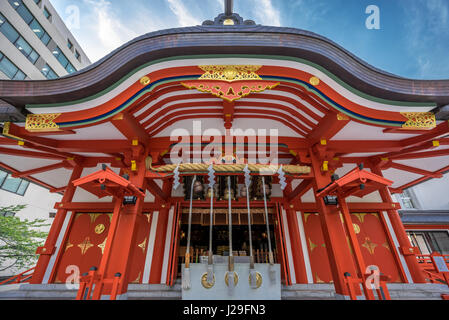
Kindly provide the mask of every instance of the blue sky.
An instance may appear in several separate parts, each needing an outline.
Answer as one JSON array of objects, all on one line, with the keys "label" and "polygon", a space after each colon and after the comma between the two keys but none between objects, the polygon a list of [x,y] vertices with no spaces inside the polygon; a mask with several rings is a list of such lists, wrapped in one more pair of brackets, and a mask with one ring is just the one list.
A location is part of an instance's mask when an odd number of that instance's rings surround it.
[{"label": "blue sky", "polygon": [[[375,67],[403,77],[421,79],[449,79],[449,0],[234,0],[234,11],[238,13],[245,19],[253,19],[258,24],[298,28],[308,30],[327,37]],[[203,20],[212,19],[223,11],[223,0],[51,0],[60,15],[66,22],[80,44],[93,62],[133,38],[148,32],[169,28],[202,24]],[[364,24],[369,15],[364,12],[369,5],[376,5],[380,10],[380,30],[368,30]],[[79,9],[79,25],[74,18],[74,8]]]}]

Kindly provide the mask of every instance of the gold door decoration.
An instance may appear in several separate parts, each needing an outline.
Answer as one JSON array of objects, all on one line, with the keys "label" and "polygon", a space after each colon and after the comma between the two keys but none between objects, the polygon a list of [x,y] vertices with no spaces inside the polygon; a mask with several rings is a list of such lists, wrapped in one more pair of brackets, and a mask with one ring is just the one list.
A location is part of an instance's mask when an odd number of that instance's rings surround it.
[{"label": "gold door decoration", "polygon": [[101,249],[102,255],[104,254],[105,246],[106,246],[107,238],[104,238],[106,239],[102,242],[104,243],[99,244],[97,247]]},{"label": "gold door decoration", "polygon": [[88,237],[86,237],[82,243],[78,244],[78,246],[81,250],[82,255],[84,255],[90,248],[94,246],[90,241],[90,238]]},{"label": "gold door decoration", "polygon": [[105,229],[105,225],[103,224],[98,224],[95,228],[95,233],[97,234],[101,234],[103,233]]},{"label": "gold door decoration", "polygon": [[364,247],[368,250],[371,255],[375,255],[374,254],[375,249],[378,245],[372,242],[368,236],[367,238],[366,236],[365,241],[362,245]]},{"label": "gold door decoration", "polygon": [[145,254],[146,244],[147,239],[145,237],[145,240],[137,246],[140,247],[142,249],[143,253],[144,254]]}]

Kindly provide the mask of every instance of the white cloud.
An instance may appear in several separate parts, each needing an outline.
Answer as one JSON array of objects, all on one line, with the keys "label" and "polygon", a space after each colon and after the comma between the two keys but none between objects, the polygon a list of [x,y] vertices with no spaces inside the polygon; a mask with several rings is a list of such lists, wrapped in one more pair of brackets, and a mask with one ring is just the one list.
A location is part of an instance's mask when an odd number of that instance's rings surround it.
[{"label": "white cloud", "polygon": [[106,0],[83,0],[82,23],[80,35],[78,39],[89,58],[94,62],[100,59],[126,42],[134,38],[138,35],[135,31],[123,25],[121,21],[117,17],[112,8],[111,2]]},{"label": "white cloud", "polygon": [[256,17],[257,17],[261,24],[265,25],[276,26],[281,26],[280,17],[280,12],[279,10],[274,8],[274,7],[271,0],[253,0]]},{"label": "white cloud", "polygon": [[[406,25],[409,30],[406,41],[410,51],[414,53],[417,70],[416,76],[427,78],[432,74],[439,73],[444,69],[449,70],[446,66],[449,59],[443,54],[444,63],[437,57],[443,53],[446,49],[437,39],[447,38],[449,34],[449,8],[447,0],[419,0],[412,4],[408,4],[404,7],[406,15]],[[433,48],[432,55],[429,55],[429,48]]]},{"label": "white cloud", "polygon": [[199,25],[200,23],[199,19],[193,17],[190,13],[186,8],[181,0],[167,0],[170,10],[174,13],[178,20],[178,24],[183,27],[188,26],[190,26]]}]

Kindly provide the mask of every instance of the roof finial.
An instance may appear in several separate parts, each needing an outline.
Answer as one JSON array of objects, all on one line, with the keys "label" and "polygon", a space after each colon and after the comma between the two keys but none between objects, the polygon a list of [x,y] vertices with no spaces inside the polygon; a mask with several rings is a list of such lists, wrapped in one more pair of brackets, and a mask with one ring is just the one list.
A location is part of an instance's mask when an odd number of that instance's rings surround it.
[{"label": "roof finial", "polygon": [[226,16],[231,16],[233,13],[233,0],[225,0],[224,3],[224,10],[225,8],[224,12]]},{"label": "roof finial", "polygon": [[208,26],[254,26],[255,22],[252,20],[245,20],[238,14],[233,12],[233,8],[234,0],[224,0],[224,13],[219,14],[214,20],[207,20],[203,22],[203,25]]}]

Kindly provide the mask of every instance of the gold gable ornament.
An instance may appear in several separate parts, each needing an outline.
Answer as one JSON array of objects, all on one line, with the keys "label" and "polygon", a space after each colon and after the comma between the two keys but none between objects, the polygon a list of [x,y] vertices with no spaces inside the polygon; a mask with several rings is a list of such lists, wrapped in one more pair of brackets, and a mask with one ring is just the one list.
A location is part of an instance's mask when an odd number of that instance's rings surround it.
[{"label": "gold gable ornament", "polygon": [[56,114],[31,114],[27,115],[25,129],[30,132],[50,132],[61,131],[60,127],[53,121],[56,119],[62,114],[60,113]]},{"label": "gold gable ornament", "polygon": [[402,126],[402,129],[417,130],[427,129],[431,129],[436,127],[436,118],[434,113],[430,112],[401,112],[401,115],[408,119]]}]

